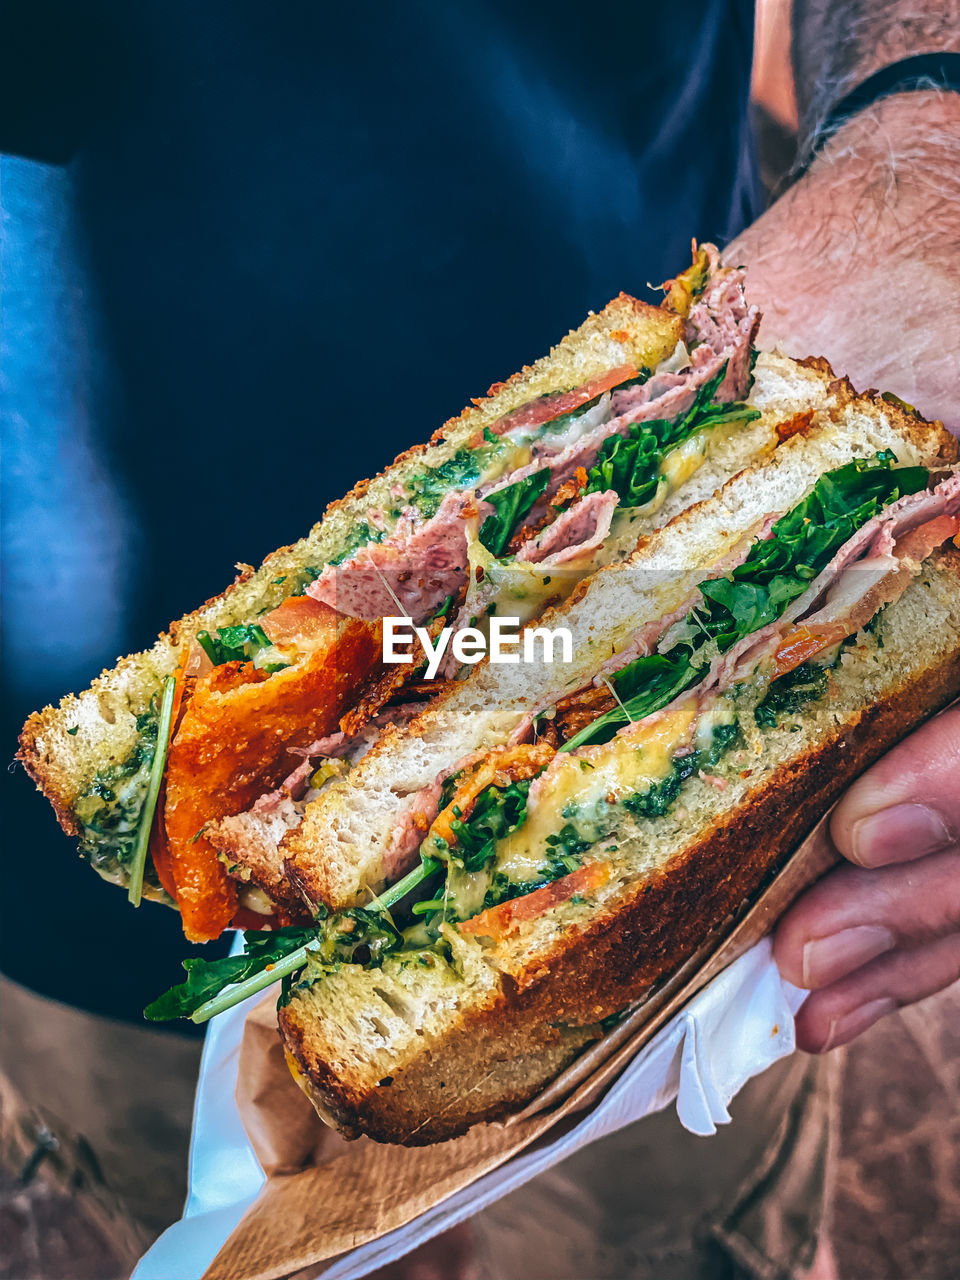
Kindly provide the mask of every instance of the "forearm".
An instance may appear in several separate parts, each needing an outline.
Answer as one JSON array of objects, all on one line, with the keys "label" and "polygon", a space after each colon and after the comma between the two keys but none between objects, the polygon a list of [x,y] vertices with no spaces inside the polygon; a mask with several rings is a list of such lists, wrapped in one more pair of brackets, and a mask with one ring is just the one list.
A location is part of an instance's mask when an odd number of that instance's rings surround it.
[{"label": "forearm", "polygon": [[782,345],[791,355],[823,354],[859,387],[873,386],[892,391],[924,412],[960,429],[960,159],[960,94],[930,91],[899,94],[879,102],[841,127],[806,174],[725,251],[725,260],[749,265],[748,293],[763,308],[762,346]]}]

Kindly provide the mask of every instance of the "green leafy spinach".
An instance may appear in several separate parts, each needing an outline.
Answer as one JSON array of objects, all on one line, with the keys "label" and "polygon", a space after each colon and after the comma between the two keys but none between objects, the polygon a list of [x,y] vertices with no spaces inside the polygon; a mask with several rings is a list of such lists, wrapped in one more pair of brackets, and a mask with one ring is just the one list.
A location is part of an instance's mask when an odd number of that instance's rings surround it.
[{"label": "green leafy spinach", "polygon": [[923,489],[930,475],[923,467],[894,468],[895,454],[886,450],[869,459],[858,459],[821,477],[807,497],[773,525],[768,539],[755,543],[743,564],[727,575],[700,583],[701,602],[686,618],[688,637],[665,653],[641,657],[609,677],[621,705],[603,714],[563,745],[565,752],[587,743],[606,741],[630,720],[638,720],[667,705],[678,694],[701,678],[705,667],[696,654],[712,640],[721,652],[781,616],[787,605],[798,597],[856,531],[898,497]]},{"label": "green leafy spinach", "polygon": [[642,507],[654,499],[662,478],[662,463],[666,455],[696,432],[734,421],[750,421],[760,417],[759,412],[739,402],[724,404],[714,402],[713,398],[724,378],[728,366],[725,362],[719,372],[700,387],[689,410],[671,420],[657,419],[633,424],[625,435],[614,434],[602,443],[595,465],[588,472],[584,494],[612,489],[618,493],[621,504],[626,507]]},{"label": "green leafy spinach", "polygon": [[756,723],[760,727],[777,727],[785,715],[798,710],[809,702],[822,698],[826,692],[829,677],[825,667],[812,663],[804,663],[774,681],[763,699],[757,706],[754,713]]},{"label": "green leafy spinach", "polygon": [[245,953],[212,961],[193,957],[182,962],[188,978],[159,997],[146,1007],[143,1014],[148,1020],[161,1021],[181,1017],[190,1017],[204,1005],[229,987],[260,974],[319,939],[316,928],[287,927],[271,931],[247,931],[244,935]]},{"label": "green leafy spinach", "polygon": [[470,872],[482,869],[493,855],[497,841],[512,832],[524,820],[528,795],[533,779],[527,779],[512,783],[505,788],[493,785],[482,791],[468,819],[453,818],[451,828],[458,839],[451,857]]},{"label": "green leafy spinach", "polygon": [[508,485],[488,495],[485,500],[495,507],[495,512],[484,520],[479,533],[480,540],[484,547],[496,557],[502,556],[518,523],[527,515],[546,489],[550,476],[549,470],[544,468],[523,479]]},{"label": "green leafy spinach", "polygon": [[868,459],[858,459],[821,477],[807,498],[773,525],[769,539],[755,543],[744,563],[726,576],[702,583],[700,590],[706,604],[697,611],[697,621],[705,636],[715,639],[722,653],[746,635],[777,619],[789,603],[798,597],[856,531],[897,498],[925,488],[930,473],[923,467],[893,468],[896,457],[889,449]]}]

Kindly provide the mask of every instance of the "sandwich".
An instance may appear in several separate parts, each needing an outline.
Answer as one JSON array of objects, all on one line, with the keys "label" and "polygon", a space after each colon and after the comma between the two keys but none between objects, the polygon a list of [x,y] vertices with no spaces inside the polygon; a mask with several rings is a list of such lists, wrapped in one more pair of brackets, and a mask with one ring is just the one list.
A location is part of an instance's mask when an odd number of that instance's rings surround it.
[{"label": "sandwich", "polygon": [[346,774],[325,780],[272,850],[274,871],[307,908],[308,921],[246,934],[244,952],[221,961],[186,960],[187,980],[148,1006],[147,1017],[204,1019],[277,981],[279,1027],[292,1073],[322,1116],[347,1135],[413,1145],[444,1140],[518,1109],[749,903],[856,774],[960,691],[960,475],[954,438],[889,395],[858,394],[823,361],[760,354],[748,402],[773,426],[777,445],[642,539],[626,558],[596,569],[523,631],[570,635],[569,660],[508,663],[485,661],[443,688],[414,718],[387,728]]},{"label": "sandwich", "polygon": [[19,758],[53,805],[64,831],[78,838],[80,852],[100,875],[124,887],[135,906],[145,896],[177,906],[189,941],[210,940],[229,927],[288,927],[312,918],[300,892],[287,882],[275,850],[327,783],[342,779],[387,729],[402,727],[467,667],[449,652],[425,680],[426,645],[405,663],[384,662],[384,616],[404,616],[427,637],[505,614],[530,622],[565,599],[586,577],[631,555],[638,542],[777,445],[773,418],[749,402],[759,313],[745,302],[742,271],[723,268],[713,246],[702,246],[656,308],[623,294],[562,340],[547,357],[491,390],[417,448],[331,506],[307,537],[268,556],[258,570],[244,565],[228,590],[170,626],[151,649],[122,659],[84,692],[30,717],[21,736]]}]

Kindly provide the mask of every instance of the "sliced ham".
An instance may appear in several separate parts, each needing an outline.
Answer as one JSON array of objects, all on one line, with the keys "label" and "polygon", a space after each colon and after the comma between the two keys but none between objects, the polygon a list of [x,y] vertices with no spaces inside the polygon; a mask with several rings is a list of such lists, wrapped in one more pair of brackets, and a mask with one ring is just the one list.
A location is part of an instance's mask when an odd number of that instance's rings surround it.
[{"label": "sliced ham", "polygon": [[774,655],[793,624],[801,620],[809,631],[833,635],[838,625],[843,631],[841,638],[855,633],[885,605],[897,600],[909,584],[921,550],[924,557],[954,534],[960,512],[960,473],[954,473],[931,490],[903,496],[862,526],[838,551],[805,592],[788,606],[781,618],[736,643],[714,663],[705,683],[707,687],[723,689],[744,678],[763,660]]},{"label": "sliced ham", "polygon": [[324,757],[329,758],[342,758],[350,750],[351,740],[345,732],[337,731],[302,747],[292,748],[290,753],[308,758]]},{"label": "sliced ham", "polygon": [[328,566],[316,581],[307,587],[308,595],[350,616],[370,620],[390,615],[411,616],[416,624],[430,616],[449,595],[458,593],[465,582],[468,568],[466,535],[464,530],[465,510],[476,506],[471,492],[448,492],[433,518],[421,523],[413,510],[402,516],[389,540],[364,547],[341,566]]},{"label": "sliced ham", "polygon": [[956,539],[960,530],[960,516],[944,514],[929,521],[897,539],[895,551],[898,559],[921,563],[937,548],[949,539]]},{"label": "sliced ham", "polygon": [[564,511],[557,519],[534,538],[523,545],[515,558],[520,561],[537,563],[547,567],[563,565],[597,550],[603,543],[609,533],[612,517],[618,502],[618,495],[614,490],[589,494]]},{"label": "sliced ham", "polygon": [[392,830],[383,858],[383,876],[388,882],[402,875],[413,865],[417,852],[438,812],[443,782],[439,780],[415,795],[404,811]]},{"label": "sliced ham", "polygon": [[[628,367],[614,370],[573,391],[542,398],[513,412],[490,428],[496,433],[538,426],[602,396],[602,402],[590,409],[569,433],[544,437],[533,445],[531,462],[479,490],[448,493],[434,516],[422,522],[413,508],[403,512],[392,534],[381,543],[367,545],[340,566],[329,566],[307,590],[308,596],[345,614],[369,620],[402,612],[418,623],[431,616],[448,596],[460,592],[469,574],[464,522],[468,512],[482,519],[493,509],[482,498],[545,467],[551,472],[546,493],[529,517],[536,521],[549,498],[581,468],[591,468],[604,441],[614,434],[625,435],[633,425],[655,419],[672,419],[690,409],[697,391],[727,363],[727,372],[715,396],[721,402],[741,398],[748,386],[750,349],[760,318],[757,308],[745,305],[742,270],[719,274],[691,311],[686,323],[686,339],[693,351],[687,369],[656,374],[642,384],[610,391],[637,371]],[[375,509],[374,524],[383,514]]]}]

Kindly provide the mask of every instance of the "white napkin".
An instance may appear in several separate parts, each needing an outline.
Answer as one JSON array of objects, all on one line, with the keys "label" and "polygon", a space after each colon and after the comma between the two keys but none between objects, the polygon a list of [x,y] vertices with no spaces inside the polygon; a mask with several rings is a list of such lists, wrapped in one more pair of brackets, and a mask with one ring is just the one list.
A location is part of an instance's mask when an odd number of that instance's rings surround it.
[{"label": "white napkin", "polygon": [[[632,1061],[601,1101],[570,1129],[556,1138],[547,1133],[539,1142],[401,1228],[341,1256],[322,1272],[323,1280],[351,1280],[400,1257],[428,1239],[452,1227],[571,1155],[574,1151],[676,1101],[679,1120],[691,1132],[705,1137],[730,1120],[728,1105],[746,1081],[794,1050],[794,1015],[807,994],[779,977],[769,939],[764,939],[711,982]],[[234,1100],[239,1046],[249,1001],[213,1019],[207,1033],[196,1098],[190,1160],[189,1193],[183,1218],[164,1233],[139,1262],[131,1280],[199,1280],[262,1187],[264,1176],[244,1132]]]}]

